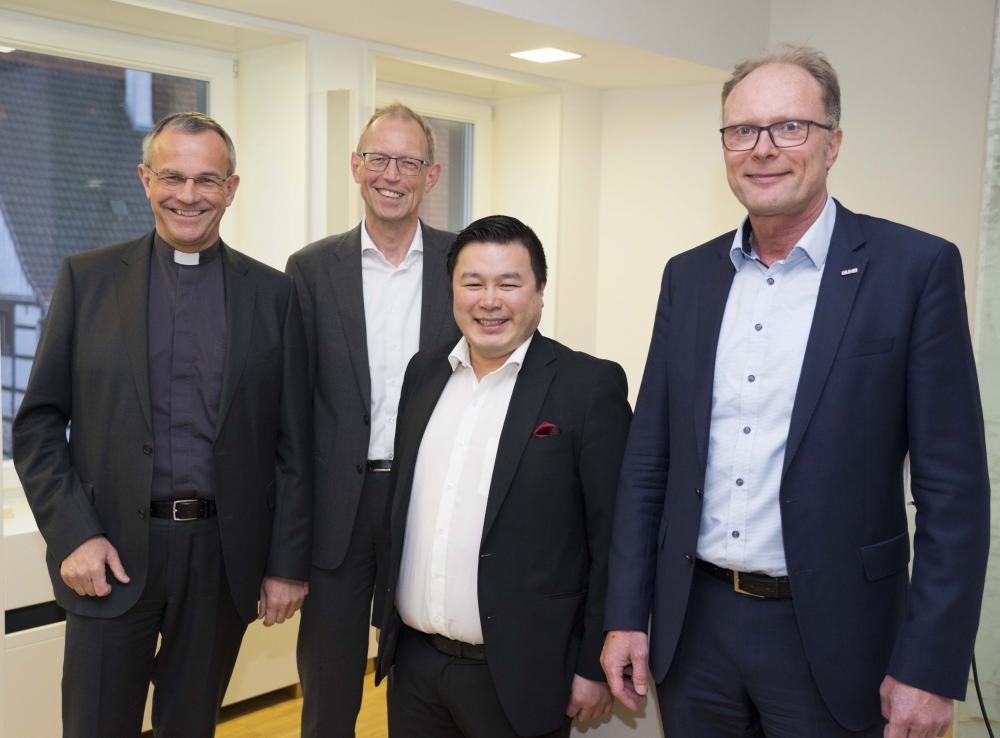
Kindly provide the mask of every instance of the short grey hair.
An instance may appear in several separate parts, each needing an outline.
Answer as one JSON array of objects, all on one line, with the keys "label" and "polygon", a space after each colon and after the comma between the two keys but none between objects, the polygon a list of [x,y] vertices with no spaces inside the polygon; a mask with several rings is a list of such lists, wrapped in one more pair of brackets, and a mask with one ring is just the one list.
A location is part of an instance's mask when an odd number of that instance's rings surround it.
[{"label": "short grey hair", "polygon": [[817,49],[802,45],[783,44],[776,49],[759,56],[744,60],[737,64],[728,80],[723,84],[722,99],[723,106],[733,89],[752,72],[769,64],[788,64],[800,67],[810,74],[818,83],[821,89],[827,117],[826,123],[835,129],[839,126],[841,114],[841,96],[839,82],[836,72],[825,55]]},{"label": "short grey hair", "polygon": [[236,151],[232,140],[223,127],[211,117],[199,112],[179,112],[164,116],[143,139],[142,148],[143,165],[150,167],[150,153],[154,141],[165,130],[174,130],[189,134],[196,134],[208,131],[213,131],[221,137],[226,145],[228,153],[227,176],[232,176],[236,169]]},{"label": "short grey hair", "polygon": [[435,163],[436,138],[433,129],[425,118],[401,102],[395,101],[384,107],[377,109],[367,121],[359,137],[357,148],[357,153],[362,154],[361,146],[364,136],[373,124],[379,119],[384,117],[411,120],[418,124],[426,137],[429,163]]}]

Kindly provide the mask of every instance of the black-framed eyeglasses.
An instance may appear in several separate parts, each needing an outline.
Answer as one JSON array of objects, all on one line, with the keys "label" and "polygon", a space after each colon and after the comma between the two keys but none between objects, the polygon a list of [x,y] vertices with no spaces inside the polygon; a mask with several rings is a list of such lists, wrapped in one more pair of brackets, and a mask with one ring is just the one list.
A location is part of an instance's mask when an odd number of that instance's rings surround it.
[{"label": "black-framed eyeglasses", "polygon": [[376,152],[361,152],[359,156],[363,158],[366,169],[375,172],[382,172],[386,170],[391,161],[395,161],[400,174],[408,176],[414,176],[420,173],[422,167],[430,164],[430,162],[414,157],[402,156],[392,156]]},{"label": "black-framed eyeglasses", "polygon": [[766,126],[759,126],[748,124],[742,124],[727,126],[720,129],[723,144],[726,149],[732,151],[746,151],[754,149],[757,145],[761,131],[767,131],[773,145],[778,148],[789,148],[802,145],[808,140],[810,127],[815,126],[828,131],[833,130],[833,126],[810,120],[786,120],[772,123]]},{"label": "black-framed eyeglasses", "polygon": [[233,175],[223,178],[212,175],[187,176],[172,170],[157,171],[148,165],[144,164],[146,171],[153,175],[166,189],[179,190],[184,188],[189,179],[193,182],[196,191],[205,192],[215,192],[222,191],[227,186]]}]

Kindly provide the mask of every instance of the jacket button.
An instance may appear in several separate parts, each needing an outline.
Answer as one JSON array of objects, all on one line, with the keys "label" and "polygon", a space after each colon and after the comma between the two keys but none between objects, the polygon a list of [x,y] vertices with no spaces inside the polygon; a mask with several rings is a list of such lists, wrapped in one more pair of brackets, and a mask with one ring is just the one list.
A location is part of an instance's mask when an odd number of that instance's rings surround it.
[{"label": "jacket button", "polygon": [[366,413],[366,414],[363,415],[363,421],[365,425],[369,425],[370,423],[370,415]]},{"label": "jacket button", "polygon": [[142,447],[142,452],[146,455],[150,455],[153,453],[153,449],[152,445],[148,444],[144,444]]},{"label": "jacket button", "polygon": [[359,475],[360,474],[364,473],[364,465],[363,465],[359,463],[359,464],[356,465],[356,471]]},{"label": "jacket button", "polygon": [[694,493],[695,491],[696,496],[699,496],[699,498],[702,494],[703,493],[701,488],[695,488]]},{"label": "jacket button", "polygon": [[139,519],[145,519],[146,515],[146,508],[143,507],[139,507],[137,511]]},{"label": "jacket button", "polygon": [[684,558],[690,563],[694,563],[694,558],[692,554],[688,553],[686,553],[685,555],[684,553]]}]

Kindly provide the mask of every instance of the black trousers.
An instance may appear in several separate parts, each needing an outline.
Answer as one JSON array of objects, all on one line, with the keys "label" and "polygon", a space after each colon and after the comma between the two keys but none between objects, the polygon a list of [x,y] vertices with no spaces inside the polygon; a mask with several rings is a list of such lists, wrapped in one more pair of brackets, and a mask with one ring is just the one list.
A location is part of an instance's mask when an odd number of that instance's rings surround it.
[{"label": "black trousers", "polygon": [[676,654],[664,681],[656,686],[665,738],[882,738],[884,722],[862,732],[850,732],[839,725],[828,710],[809,669],[791,600],[758,599],[736,593],[724,582],[696,568],[685,621]]},{"label": "black trousers", "polygon": [[381,553],[380,545],[389,490],[389,473],[369,472],[366,477],[351,539],[343,563],[335,570],[313,567],[310,576],[310,589],[302,610],[297,647],[297,662],[303,694],[302,738],[354,738],[357,715],[360,709],[368,650],[372,596]]},{"label": "black trousers", "polygon": [[[387,694],[389,738],[518,738],[528,738],[518,734],[510,724],[497,697],[495,687],[486,662],[449,656],[440,652],[421,634],[403,625],[398,641]],[[566,738],[570,732],[572,722],[568,716],[560,728],[537,738]]]},{"label": "black trousers", "polygon": [[[65,738],[129,738],[140,735],[144,708],[150,681],[154,684],[152,720],[156,738],[197,738],[214,736],[216,719],[246,628],[235,609],[226,578],[216,517],[183,523],[159,519],[151,519],[147,583],[137,604],[117,618],[93,618],[67,613],[62,691],[63,734]],[[162,643],[156,648],[158,635]]]}]

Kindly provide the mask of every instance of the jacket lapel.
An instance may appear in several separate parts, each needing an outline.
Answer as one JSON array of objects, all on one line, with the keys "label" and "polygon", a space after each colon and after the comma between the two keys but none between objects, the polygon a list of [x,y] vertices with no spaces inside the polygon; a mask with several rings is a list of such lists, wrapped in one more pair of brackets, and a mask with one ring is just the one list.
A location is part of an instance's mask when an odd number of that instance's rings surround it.
[{"label": "jacket lapel", "polygon": [[424,244],[424,261],[423,268],[419,349],[424,350],[438,346],[443,340],[443,330],[451,316],[451,287],[446,268],[446,255],[453,239],[452,235],[427,227],[421,222]]},{"label": "jacket lapel", "polygon": [[694,367],[694,411],[695,435],[699,457],[699,469],[704,471],[707,463],[707,448],[714,383],[714,370],[721,325],[735,271],[729,255],[734,234],[728,234],[720,239],[716,252],[716,258],[712,259],[697,300]]},{"label": "jacket lapel", "polygon": [[148,427],[152,430],[150,393],[148,374],[148,328],[147,324],[149,268],[153,234],[149,235],[134,242],[122,255],[115,281],[119,314],[126,350],[142,412]]},{"label": "jacket lapel", "polygon": [[557,367],[555,353],[550,341],[536,331],[516,380],[499,441],[487,503],[481,541],[485,540],[509,490],[520,463],[521,457],[537,420]]},{"label": "jacket lapel", "polygon": [[365,407],[371,407],[371,383],[369,369],[361,261],[361,229],[364,225],[360,224],[343,238],[334,251],[333,259],[328,268],[333,293],[344,329],[347,346],[355,376]]},{"label": "jacket lapel", "polygon": [[[833,363],[859,287],[863,278],[868,257],[865,253],[858,251],[865,242],[855,215],[838,204],[835,226],[819,289],[814,315],[798,384],[789,428],[782,472],[783,476],[796,452],[815,409]],[[855,270],[847,276],[841,273],[846,270]]]},{"label": "jacket lapel", "polygon": [[256,282],[248,274],[248,268],[242,256],[222,243],[224,274],[226,314],[227,348],[224,365],[223,380],[216,426],[216,436],[221,428],[231,404],[245,364],[251,338],[256,292]]}]

